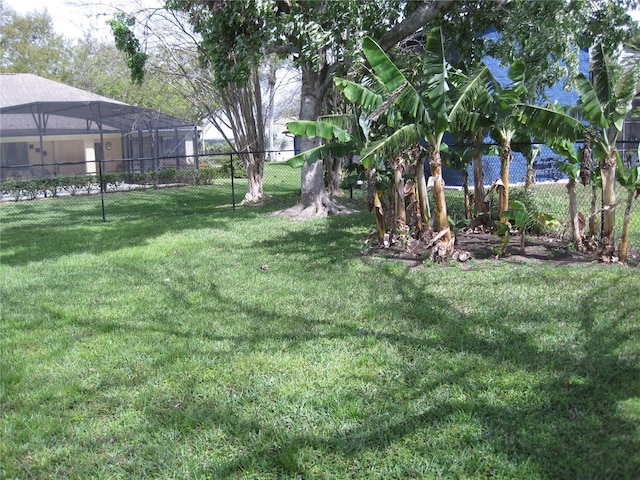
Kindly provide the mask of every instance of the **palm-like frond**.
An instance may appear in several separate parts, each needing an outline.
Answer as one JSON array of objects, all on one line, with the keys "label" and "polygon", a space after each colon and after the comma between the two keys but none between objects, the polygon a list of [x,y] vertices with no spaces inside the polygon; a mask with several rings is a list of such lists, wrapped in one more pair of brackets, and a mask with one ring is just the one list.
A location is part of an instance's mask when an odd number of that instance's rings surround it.
[{"label": "palm-like frond", "polygon": [[287,162],[287,164],[295,168],[299,168],[303,166],[305,162],[309,165],[317,161],[330,155],[337,157],[340,157],[359,152],[359,145],[354,142],[348,142],[346,143],[327,143],[322,145],[305,151],[291,158]]},{"label": "palm-like frond", "polygon": [[[593,80],[592,84],[600,104],[604,107],[610,103],[614,95],[614,76],[613,67],[607,60],[603,45],[600,43],[593,48],[592,64],[591,68]],[[608,109],[602,108],[607,113]]]},{"label": "palm-like frond", "polygon": [[576,149],[576,143],[571,139],[566,137],[564,138],[557,138],[552,140],[548,142],[551,149],[558,154],[568,159],[570,163],[578,165],[580,163],[582,155],[580,151]]},{"label": "palm-like frond", "polygon": [[579,120],[567,114],[560,109],[551,107],[545,107],[527,104],[516,104],[514,106],[520,109],[520,121],[528,126],[536,136],[551,138],[564,138],[576,139],[581,137],[585,129],[585,125]]},{"label": "palm-like frond", "polygon": [[418,127],[414,124],[408,124],[397,130],[390,135],[380,140],[371,143],[362,150],[360,160],[362,164],[365,168],[371,168],[378,165],[388,158],[394,158],[407,147],[414,144],[419,140],[418,135]]},{"label": "palm-like frond", "polygon": [[[606,130],[610,126],[605,113],[604,106],[600,99],[603,92],[598,93],[598,88],[587,79],[585,75],[581,73],[576,77],[575,81],[576,87],[580,97],[580,101],[584,114],[585,119],[590,123],[595,126]],[[607,89],[608,87],[608,82],[604,82]]]},{"label": "palm-like frond", "polygon": [[364,55],[371,66],[380,84],[384,85],[388,92],[392,92],[401,86],[402,84],[407,83],[407,79],[376,42],[371,37],[365,37],[362,44]]},{"label": "palm-like frond", "polygon": [[432,119],[434,128],[439,131],[444,131],[448,126],[449,121],[447,113],[449,100],[447,93],[449,90],[447,64],[445,57],[443,36],[440,28],[435,28],[429,34],[426,42],[423,69],[425,77],[428,79],[425,93],[429,110],[432,112]]},{"label": "palm-like frond", "polygon": [[351,135],[344,129],[328,121],[310,121],[300,120],[286,123],[288,131],[294,135],[312,138],[318,137],[327,140],[333,140],[335,139],[341,142],[349,142],[351,139]]},{"label": "palm-like frond", "polygon": [[450,129],[459,132],[473,132],[478,128],[487,127],[488,123],[486,113],[489,109],[492,102],[492,96],[488,86],[489,80],[489,70],[485,66],[474,78],[463,77],[464,79],[452,92],[452,107],[449,113],[450,125]]},{"label": "palm-like frond", "polygon": [[392,105],[396,111],[407,115],[419,122],[422,121],[427,114],[419,94],[402,73],[377,43],[367,36],[363,42],[363,51],[366,58],[374,72],[376,79],[390,95],[386,100],[382,100],[376,107],[376,109]]},{"label": "palm-like frond", "polygon": [[366,141],[368,131],[365,133],[365,128],[360,120],[360,117],[353,113],[349,113],[345,114],[331,114],[320,116],[319,121],[328,123],[348,132],[352,141],[363,145]]},{"label": "palm-like frond", "polygon": [[626,69],[622,70],[615,84],[615,100],[614,111],[612,114],[614,124],[619,133],[623,128],[625,117],[633,110],[633,101],[635,97],[640,80],[640,64],[629,64]]},{"label": "palm-like frond", "polygon": [[357,124],[357,119],[355,115],[351,113],[343,113],[339,114],[329,114],[320,116],[318,120],[335,126],[352,133],[354,126],[358,125]]},{"label": "palm-like frond", "polygon": [[362,85],[342,78],[335,78],[334,83],[339,90],[342,91],[347,101],[361,107],[366,111],[370,112],[376,110],[382,103],[384,99],[382,95],[376,93]]}]

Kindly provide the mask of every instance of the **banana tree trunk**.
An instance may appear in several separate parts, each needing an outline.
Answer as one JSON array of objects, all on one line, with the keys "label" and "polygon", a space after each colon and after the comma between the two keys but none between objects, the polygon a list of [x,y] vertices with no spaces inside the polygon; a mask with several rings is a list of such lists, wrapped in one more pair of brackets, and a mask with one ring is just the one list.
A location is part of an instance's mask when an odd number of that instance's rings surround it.
[{"label": "banana tree trunk", "polygon": [[590,136],[586,134],[584,141],[583,149],[582,153],[580,171],[580,177],[582,185],[586,186],[591,176],[592,150],[591,144],[592,140]]},{"label": "banana tree trunk", "polygon": [[465,219],[470,220],[472,216],[471,213],[470,196],[469,191],[468,176],[468,172],[466,168],[462,170],[462,174],[464,198],[464,203]]},{"label": "banana tree trunk", "polygon": [[500,194],[499,198],[498,213],[501,222],[506,222],[507,220],[503,215],[508,208],[509,204],[509,187],[510,165],[512,157],[511,143],[507,140],[502,141],[501,156],[501,179],[503,188],[499,189]]},{"label": "banana tree trunk", "polygon": [[395,161],[394,176],[395,221],[395,225],[401,232],[405,232],[406,222],[405,195],[404,167],[405,163],[401,156]]},{"label": "banana tree trunk", "polygon": [[567,189],[569,197],[569,205],[570,227],[571,237],[578,251],[584,251],[584,247],[582,239],[582,231],[579,213],[578,211],[575,187],[576,181],[574,178],[570,178],[567,184]]},{"label": "banana tree trunk", "polygon": [[453,252],[453,237],[449,227],[445,193],[445,186],[442,174],[442,163],[439,150],[431,149],[429,155],[429,159],[431,174],[433,178],[434,213],[434,230],[437,232],[445,232],[441,238],[440,242],[447,245],[447,253]]},{"label": "banana tree trunk", "polygon": [[630,219],[633,200],[634,195],[634,191],[630,189],[628,192],[624,216],[622,233],[619,246],[619,260],[624,263],[626,260],[628,249],[628,242],[630,226]]},{"label": "banana tree trunk", "polygon": [[597,226],[596,223],[597,196],[598,188],[595,182],[592,186],[592,191],[590,208],[589,225],[589,232],[588,234],[590,239],[595,238]]},{"label": "banana tree trunk", "polygon": [[527,159],[527,170],[525,180],[525,191],[527,192],[534,186],[536,178],[535,171],[533,167],[533,159]]},{"label": "banana tree trunk", "polygon": [[[325,171],[323,162],[317,161],[311,164],[305,163],[301,170],[301,198],[299,204],[278,213],[300,219],[336,214],[349,211],[332,199],[326,188],[324,177]],[[299,120],[317,120],[322,110],[322,101],[330,83],[328,79],[329,69],[325,66],[318,71],[314,68],[306,67],[301,68],[301,95]],[[317,146],[321,143],[318,138],[312,138],[300,137],[300,151],[305,151]]]},{"label": "banana tree trunk", "polygon": [[383,207],[380,198],[379,193],[376,188],[376,168],[367,169],[367,177],[368,207],[369,211],[373,211],[375,217],[376,225],[377,238],[379,246],[384,246],[384,241],[386,233],[386,224],[385,224]]},{"label": "banana tree trunk", "polygon": [[484,182],[483,159],[482,152],[476,154],[473,160],[474,188],[474,208],[476,216],[480,216],[484,217],[486,211],[484,193]]},{"label": "banana tree trunk", "polygon": [[604,161],[601,169],[603,189],[603,233],[601,242],[603,254],[609,256],[613,255],[615,247],[615,216],[616,196],[615,192],[616,178],[616,169],[617,167],[615,155],[615,150],[612,150]]},{"label": "banana tree trunk", "polygon": [[429,209],[427,185],[424,170],[424,165],[421,157],[418,154],[415,158],[416,179],[416,185],[418,205],[418,217],[416,226],[419,236],[422,236],[429,224],[430,212],[428,212]]}]

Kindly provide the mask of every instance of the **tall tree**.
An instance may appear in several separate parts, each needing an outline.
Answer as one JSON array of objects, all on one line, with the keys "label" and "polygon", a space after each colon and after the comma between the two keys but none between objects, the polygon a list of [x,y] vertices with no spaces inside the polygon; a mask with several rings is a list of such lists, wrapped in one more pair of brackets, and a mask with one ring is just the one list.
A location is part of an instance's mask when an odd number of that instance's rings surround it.
[{"label": "tall tree", "polygon": [[2,4],[0,10],[0,72],[11,73],[30,73],[54,80],[61,80],[70,68],[70,43],[61,35],[55,32],[51,17],[46,9],[41,12],[36,11],[22,15]]},{"label": "tall tree", "polygon": [[[205,51],[207,44],[186,20],[185,15],[179,11],[160,9],[142,10],[136,12],[137,19],[118,14],[110,22],[118,48],[126,55],[134,84],[144,81],[145,86],[159,78],[176,93],[189,101],[191,108],[199,120],[211,123],[236,150],[235,154],[239,155],[246,170],[248,179],[248,190],[243,201],[247,203],[260,203],[264,197],[262,179],[266,145],[265,122],[263,115],[262,87],[258,73],[258,65],[251,65],[243,75],[247,75],[241,83],[233,83],[220,80],[227,74],[223,71],[216,72],[211,69],[211,59]],[[145,51],[143,52],[137,34],[137,25],[144,25]],[[133,58],[143,58],[145,62],[139,63]],[[231,130],[233,138],[226,137]]]},{"label": "tall tree", "polygon": [[64,82],[70,85],[130,104],[134,103],[142,107],[160,110],[164,113],[197,123],[201,121],[202,117],[198,110],[193,108],[192,100],[180,90],[186,78],[177,79],[167,66],[172,60],[157,50],[148,60],[149,73],[143,85],[132,83],[130,79],[131,72],[122,61],[122,55],[113,44],[106,43],[88,35],[76,41],[71,57],[73,67],[63,78]]},{"label": "tall tree", "polygon": [[[338,2],[329,0],[297,1],[214,0],[209,2],[193,0],[173,0],[167,3],[167,7],[188,12],[190,21],[203,37],[203,45],[221,82],[246,83],[250,66],[258,63],[263,55],[272,52],[291,56],[301,72],[300,120],[316,120],[323,112],[323,103],[332,81],[332,75],[337,72],[345,72],[354,59],[361,40],[367,34],[381,39],[385,48],[391,48],[400,40],[412,34],[440,12],[454,4],[452,0],[414,1],[390,0],[371,2],[353,0]],[[285,212],[290,215],[305,217],[337,213],[343,209],[329,195],[325,187],[323,165],[320,161],[303,165],[301,176],[301,202]],[[320,139],[301,138],[300,145],[302,151],[318,146]]]},{"label": "tall tree", "polygon": [[499,59],[502,65],[510,65],[517,61],[525,62],[529,80],[542,94],[545,88],[563,80],[570,84],[570,79],[578,73],[579,49],[601,43],[606,53],[611,54],[632,37],[635,23],[627,12],[630,7],[639,5],[636,0],[548,0],[542,1],[519,0],[489,2],[485,1],[458,1],[456,10],[444,13],[440,19],[444,35],[455,49],[459,59],[469,66],[478,65],[486,55]]},{"label": "tall tree", "polygon": [[[196,32],[202,36],[201,49],[211,62],[219,86],[230,83],[244,85],[250,79],[250,71],[266,54],[275,53],[291,56],[301,72],[300,120],[315,120],[323,111],[323,105],[333,74],[346,72],[363,37],[369,34],[386,51],[433,21],[449,28],[446,38],[453,38],[456,45],[469,39],[469,56],[479,58],[490,50],[502,58],[523,57],[540,76],[558,78],[561,74],[556,67],[561,59],[585,38],[594,38],[598,27],[604,23],[617,33],[623,31],[620,10],[607,7],[612,3],[617,7],[627,0],[588,0],[540,2],[522,0],[463,1],[445,0],[385,0],[373,1],[351,0],[339,2],[328,0],[263,0],[167,0],[166,7],[171,10],[185,12]],[[315,163],[303,165],[301,180],[302,201],[286,213],[303,217],[339,212],[342,208],[330,198],[325,188],[322,164]],[[496,46],[478,40],[489,26],[497,26],[501,32],[506,32],[505,40]],[[320,140],[304,138],[299,142],[302,150],[314,147]],[[551,3],[553,8],[536,12],[533,4]],[[523,19],[536,18],[536,24],[523,24]],[[569,22],[573,15],[579,15],[581,22]],[[511,43],[516,50],[508,50]],[[460,50],[465,56],[468,50]]]}]

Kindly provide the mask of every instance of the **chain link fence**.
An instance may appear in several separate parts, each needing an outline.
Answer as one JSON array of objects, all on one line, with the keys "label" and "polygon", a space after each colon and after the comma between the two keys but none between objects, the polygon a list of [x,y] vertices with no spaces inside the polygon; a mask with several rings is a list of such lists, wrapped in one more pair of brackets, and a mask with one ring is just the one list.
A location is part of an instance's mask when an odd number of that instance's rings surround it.
[{"label": "chain link fence", "polygon": [[[19,172],[2,172],[0,211],[1,228],[18,228],[39,222],[86,222],[139,219],[196,213],[212,213],[215,208],[236,208],[247,193],[247,179],[238,154],[225,153],[187,157],[152,158],[96,162],[95,172],[86,172],[86,162],[53,164],[24,168]],[[569,239],[568,222],[569,199],[567,189],[568,177],[557,165],[562,159],[544,145],[532,160],[520,152],[514,151],[510,172],[510,198],[523,200],[536,211],[554,216],[560,223],[551,233]],[[285,161],[295,153],[293,151],[266,152],[266,157],[276,159],[265,163],[263,189],[270,201],[276,203],[280,198],[282,207],[291,206],[300,195],[300,170],[292,168]],[[448,211],[454,223],[465,218],[464,172],[444,167]],[[489,187],[500,177],[500,158],[496,155],[483,155],[485,201],[490,212],[497,211],[497,192]],[[579,210],[586,218],[594,201],[601,206],[600,189],[578,183],[576,189]],[[630,245],[640,249],[640,209],[638,200],[634,200],[631,213]],[[638,166],[638,143],[627,142],[618,146],[624,164],[629,167]],[[366,183],[345,184],[345,201],[365,202],[366,197]],[[624,210],[628,192],[619,185],[616,234],[621,233]],[[469,191],[473,193],[473,165],[467,168]]]}]

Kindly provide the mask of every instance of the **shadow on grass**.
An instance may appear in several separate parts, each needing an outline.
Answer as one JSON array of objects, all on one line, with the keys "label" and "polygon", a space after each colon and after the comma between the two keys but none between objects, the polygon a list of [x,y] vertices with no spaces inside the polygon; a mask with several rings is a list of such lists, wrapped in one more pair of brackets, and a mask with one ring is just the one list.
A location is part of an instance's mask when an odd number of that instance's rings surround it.
[{"label": "shadow on grass", "polygon": [[[384,262],[363,267],[363,283],[349,286],[363,308],[351,318],[325,320],[321,308],[332,309],[337,305],[318,302],[316,316],[290,313],[229,292],[213,282],[197,286],[206,304],[185,296],[185,287],[171,283],[157,290],[171,307],[160,311],[149,308],[145,320],[115,321],[95,317],[66,319],[94,336],[115,334],[149,344],[158,371],[186,355],[198,358],[198,368],[180,378],[182,402],[159,403],[160,388],[144,390],[135,408],[144,418],[143,427],[157,436],[169,431],[181,433],[173,454],[178,455],[185,438],[218,432],[235,448],[230,455],[211,453],[217,461],[201,465],[200,477],[229,478],[253,471],[269,478],[314,474],[315,462],[335,462],[337,475],[359,477],[347,468],[362,464],[364,477],[371,466],[391,465],[397,477],[430,476],[536,478],[636,478],[640,470],[640,441],[636,415],[625,415],[621,404],[640,397],[637,312],[640,290],[636,284],[586,285],[579,303],[544,307],[512,296],[519,309],[503,298],[486,314],[436,294],[438,283],[448,281],[441,268],[424,269],[418,275]],[[24,250],[2,258],[3,262],[15,265],[71,253],[118,250],[121,246],[142,244],[166,232],[195,228],[228,228],[229,222],[264,214],[270,207],[210,213],[205,194],[196,202],[190,191],[139,198],[139,212],[123,205],[121,215],[134,215],[114,224],[30,228],[27,232],[3,231],[3,243]],[[197,378],[206,361],[228,362],[254,353],[302,355],[331,341],[340,343],[354,359],[369,355],[371,346],[388,346],[396,358],[376,357],[373,371],[353,382],[358,370],[345,371],[342,392],[320,390],[312,383],[299,387],[310,391],[305,399],[317,416],[336,417],[335,423],[316,424],[295,411],[295,401],[283,398],[267,384],[249,385],[256,377],[271,375],[268,365],[256,364],[250,375],[243,373],[213,392],[206,390],[206,377]],[[325,219],[302,230],[285,231],[269,240],[258,239],[245,249],[248,256],[254,248],[266,249],[289,259],[301,254],[309,262],[300,271],[320,271],[353,255],[353,245],[371,218],[364,214]],[[133,375],[107,379],[82,395],[93,395],[92,401],[119,402],[115,391],[138,388],[154,378]],[[578,323],[580,339],[552,347],[542,343],[535,327],[565,321]],[[502,276],[486,287],[497,289],[505,281],[516,287],[553,287],[562,273],[541,270],[528,277]],[[144,467],[148,476],[164,476],[152,453]],[[356,399],[365,407],[350,416],[335,411]],[[300,306],[311,301],[315,292],[301,289],[296,300]],[[184,317],[196,311],[205,320],[197,328]],[[52,361],[73,344],[74,339],[52,351]],[[614,298],[628,303],[617,308],[614,318],[608,315]],[[621,345],[636,341],[629,355],[621,354]],[[217,343],[228,345],[228,352],[211,353]],[[197,350],[196,339],[206,342],[208,349]],[[218,324],[240,319],[237,324],[220,328]],[[465,427],[477,424],[478,432],[469,433]],[[394,456],[398,450],[409,451],[411,456]],[[336,289],[340,283],[340,270],[336,267]],[[70,208],[67,221],[77,218]],[[154,445],[144,445],[142,450],[153,451]],[[62,238],[51,244],[56,233]]]},{"label": "shadow on grass", "polygon": [[[353,457],[364,449],[381,450],[421,430],[439,430],[447,419],[456,423],[461,416],[480,420],[483,424],[482,438],[471,440],[458,453],[485,444],[494,456],[506,456],[514,466],[532,465],[542,478],[636,478],[640,470],[640,442],[637,419],[626,418],[621,411],[621,402],[640,399],[640,370],[635,357],[621,358],[616,352],[621,345],[638,335],[638,327],[623,329],[614,322],[596,328],[593,313],[598,311],[598,296],[607,293],[600,290],[586,295],[578,310],[585,339],[579,347],[584,353],[576,356],[571,344],[563,351],[541,351],[532,337],[515,331],[511,326],[535,319],[536,312],[522,312],[508,322],[492,341],[472,331],[486,321],[458,311],[455,306],[435,297],[418,293],[420,289],[405,277],[398,277],[397,284],[405,305],[424,309],[428,306],[449,313],[439,319],[425,318],[424,328],[437,332],[436,341],[426,342],[423,337],[340,327],[336,335],[370,335],[403,351],[408,361],[406,366],[399,371],[397,383],[377,383],[379,398],[368,399],[375,414],[366,418],[356,427],[327,436],[301,435],[284,436],[279,430],[267,433],[280,449],[259,449],[247,459],[236,460],[219,474],[228,475],[243,468],[244,461],[253,464],[266,463],[273,472],[304,473],[304,466],[291,461],[300,457],[296,452],[306,446]],[[478,372],[471,361],[426,380],[425,372],[433,373],[427,358],[416,361],[418,351],[446,349],[450,355],[462,354],[482,357],[492,366],[505,365],[539,373],[548,379],[531,386],[530,402],[509,401],[507,392],[504,401],[487,400],[481,389],[489,389],[488,385],[472,385]],[[463,390],[463,395],[433,403],[421,413],[412,413],[406,406],[421,401],[437,390],[453,385]],[[426,445],[414,452],[424,458],[431,458],[438,453]],[[484,464],[485,474],[500,474],[500,465]],[[401,398],[408,392],[417,392],[397,405],[388,399]],[[255,430],[256,425],[233,425],[247,431]],[[631,320],[637,312],[629,306],[627,320]],[[449,441],[465,443],[465,439],[453,437]],[[298,329],[303,318],[292,322]],[[260,429],[269,429],[269,425],[260,425]],[[479,472],[465,471],[470,475]]]},{"label": "shadow on grass", "polygon": [[[151,430],[178,429],[186,436],[214,426],[231,439],[239,451],[204,472],[214,478],[229,478],[251,470],[273,478],[283,475],[309,475],[318,456],[325,455],[345,466],[361,462],[363,456],[391,455],[396,446],[412,439],[413,464],[405,458],[388,458],[400,477],[416,474],[542,478],[636,478],[640,470],[640,441],[637,418],[625,417],[620,404],[640,398],[640,370],[635,349],[628,359],[618,353],[621,346],[637,337],[639,331],[634,302],[623,308],[620,318],[607,322],[599,300],[603,294],[615,296],[621,286],[585,290],[581,304],[558,307],[551,317],[543,317],[538,306],[512,311],[508,305],[496,308],[497,320],[471,313],[431,293],[404,272],[386,271],[399,302],[391,307],[399,328],[393,331],[374,321],[364,324],[354,321],[334,322],[281,313],[223,295],[213,283],[208,291],[217,306],[211,317],[224,319],[240,312],[254,322],[239,329],[237,334],[219,334],[206,330],[193,333],[177,322],[157,321],[157,333],[182,338],[204,337],[211,342],[228,341],[235,356],[272,350],[302,354],[317,341],[340,340],[354,348],[368,339],[392,347],[402,359],[401,365],[380,363],[381,375],[363,378],[371,388],[360,390],[351,385],[351,397],[360,397],[368,409],[349,426],[315,430],[295,423],[306,423],[303,417],[280,422],[268,408],[278,395],[264,386],[249,394],[239,384],[217,394],[216,399],[193,396],[180,409],[143,407]],[[578,318],[581,341],[554,349],[541,346],[535,330],[523,331],[518,326],[538,322],[542,325],[563,318]],[[554,275],[519,280],[526,283],[554,285]],[[317,391],[319,409],[333,410],[338,406],[321,400],[332,392]],[[465,420],[482,425],[480,434],[470,436],[464,432]],[[502,375],[525,378],[514,382],[515,392],[510,392]],[[357,292],[375,304],[378,291]],[[456,466],[456,456],[475,456],[475,460]],[[493,334],[478,333],[490,323]],[[449,362],[440,363],[432,357],[446,357]],[[447,447],[432,443],[440,437]],[[229,396],[246,397],[237,403]],[[415,470],[422,459],[424,469]],[[400,319],[407,320],[402,329]]]}]

